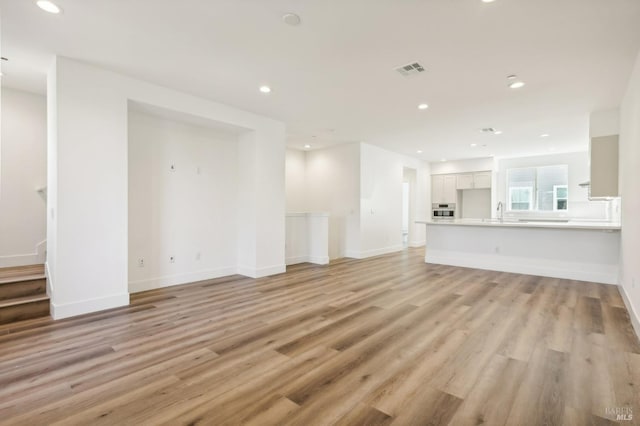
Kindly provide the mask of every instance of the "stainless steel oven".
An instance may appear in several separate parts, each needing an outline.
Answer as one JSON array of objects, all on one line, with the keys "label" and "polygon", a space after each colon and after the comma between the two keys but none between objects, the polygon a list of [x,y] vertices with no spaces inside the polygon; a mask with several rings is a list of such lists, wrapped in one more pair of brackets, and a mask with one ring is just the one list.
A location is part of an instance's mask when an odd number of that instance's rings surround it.
[{"label": "stainless steel oven", "polygon": [[455,203],[445,204],[440,204],[436,203],[432,205],[432,219],[436,220],[447,219],[455,219]]}]

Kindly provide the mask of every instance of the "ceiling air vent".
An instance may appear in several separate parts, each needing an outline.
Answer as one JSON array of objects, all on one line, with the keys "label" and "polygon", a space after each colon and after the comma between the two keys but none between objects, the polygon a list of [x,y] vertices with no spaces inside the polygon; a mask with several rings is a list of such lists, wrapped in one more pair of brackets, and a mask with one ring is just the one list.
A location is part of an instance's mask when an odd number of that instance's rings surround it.
[{"label": "ceiling air vent", "polygon": [[495,133],[496,130],[494,128],[490,127],[486,128],[482,128],[481,131],[481,132],[486,133]]},{"label": "ceiling air vent", "polygon": [[425,71],[425,69],[422,65],[417,62],[413,62],[413,63],[398,67],[395,70],[402,75],[406,77],[413,76],[411,75],[416,75]]}]

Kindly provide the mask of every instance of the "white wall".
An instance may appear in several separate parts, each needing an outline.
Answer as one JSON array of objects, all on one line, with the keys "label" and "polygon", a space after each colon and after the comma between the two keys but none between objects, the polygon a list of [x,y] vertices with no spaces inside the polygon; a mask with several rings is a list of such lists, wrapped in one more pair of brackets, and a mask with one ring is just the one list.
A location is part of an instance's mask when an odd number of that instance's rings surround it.
[{"label": "white wall", "polygon": [[620,170],[619,179],[622,201],[622,218],[620,282],[637,334],[640,335],[640,263],[638,259],[640,251],[640,191],[640,53],[636,61],[620,111]]},{"label": "white wall", "polygon": [[333,259],[348,256],[353,253],[360,253],[360,157],[359,144],[354,143],[306,152],[306,208],[300,210],[311,212],[329,212],[329,257]]},{"label": "white wall", "polygon": [[46,97],[12,89],[2,88],[2,121],[0,153],[0,267],[14,266],[44,263],[46,232],[46,203],[44,195],[40,194],[35,190],[46,186],[47,177],[46,156]]},{"label": "white wall", "polygon": [[305,212],[307,208],[306,167],[306,152],[300,150],[286,149],[285,170],[286,194],[286,212]]},{"label": "white wall", "polygon": [[128,304],[128,160],[128,135],[127,128],[128,100],[192,115],[245,130],[238,143],[240,157],[238,189],[239,195],[237,220],[244,224],[237,240],[238,272],[252,276],[262,276],[284,271],[284,222],[285,208],[284,151],[285,129],[282,123],[179,92],[154,85],[66,58],[57,57],[48,75],[49,115],[49,185],[50,189],[48,235],[48,267],[52,284],[52,311],[54,319]]},{"label": "white wall", "polygon": [[[493,204],[494,206],[499,200],[506,204],[506,177],[507,169],[556,165],[568,165],[568,187],[569,191],[568,212],[559,214],[574,218],[587,219],[598,219],[607,220],[611,219],[610,210],[610,203],[606,201],[588,201],[588,188],[581,188],[579,184],[589,180],[590,173],[589,168],[589,152],[562,153],[547,155],[499,159],[496,194],[498,198]],[[535,215],[558,215],[558,212],[536,212]],[[505,209],[505,216],[516,213],[511,212],[507,213]],[[524,215],[532,215],[525,212]]]},{"label": "white wall", "polygon": [[[139,291],[233,274],[237,263],[236,238],[238,224],[236,219],[237,193],[238,144],[236,135],[209,128],[183,123],[130,110],[128,126],[129,136],[129,291]],[[143,258],[143,266],[138,265]]]}]

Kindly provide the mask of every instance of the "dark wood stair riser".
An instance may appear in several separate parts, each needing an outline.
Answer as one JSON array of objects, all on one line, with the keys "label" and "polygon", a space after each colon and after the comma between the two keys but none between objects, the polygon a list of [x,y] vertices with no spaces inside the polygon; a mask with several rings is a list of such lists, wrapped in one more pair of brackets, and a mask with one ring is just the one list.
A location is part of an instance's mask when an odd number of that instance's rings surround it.
[{"label": "dark wood stair riser", "polygon": [[10,306],[0,308],[0,324],[6,324],[17,321],[41,317],[49,315],[50,305],[49,300],[47,299]]},{"label": "dark wood stair riser", "polygon": [[33,295],[46,294],[46,279],[34,279],[30,280],[10,283],[0,284],[0,301],[5,300]]}]

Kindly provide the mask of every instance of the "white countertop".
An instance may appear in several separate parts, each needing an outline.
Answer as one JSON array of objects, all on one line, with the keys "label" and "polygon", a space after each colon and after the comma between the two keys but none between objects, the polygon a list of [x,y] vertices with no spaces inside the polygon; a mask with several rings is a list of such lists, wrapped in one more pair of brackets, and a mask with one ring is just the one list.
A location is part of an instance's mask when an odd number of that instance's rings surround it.
[{"label": "white countertop", "polygon": [[445,226],[464,226],[487,227],[505,227],[528,228],[543,228],[566,229],[582,229],[605,230],[613,231],[620,230],[621,226],[619,222],[591,221],[585,220],[570,220],[566,222],[555,221],[539,219],[540,220],[533,219],[529,220],[525,219],[505,219],[501,221],[498,219],[444,219],[440,220],[419,220],[414,222],[430,225]]}]

